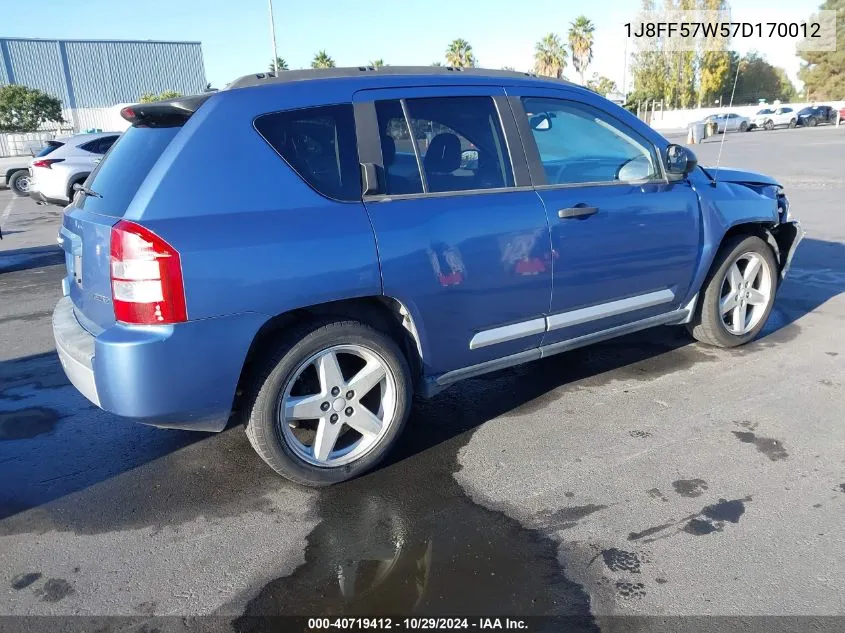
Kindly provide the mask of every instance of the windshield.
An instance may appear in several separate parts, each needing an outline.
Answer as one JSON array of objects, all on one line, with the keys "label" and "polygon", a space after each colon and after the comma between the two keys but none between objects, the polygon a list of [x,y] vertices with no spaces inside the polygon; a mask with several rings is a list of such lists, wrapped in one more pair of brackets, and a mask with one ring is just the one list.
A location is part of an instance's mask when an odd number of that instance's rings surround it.
[{"label": "windshield", "polygon": [[762,109],[757,112],[757,115],[771,114],[773,111],[770,109]]},{"label": "windshield", "polygon": [[54,151],[63,145],[63,142],[53,141],[48,141],[46,145],[36,154],[36,157],[42,157],[47,155]]},{"label": "windshield", "polygon": [[92,173],[87,186],[102,197],[91,195],[85,195],[79,205],[87,211],[110,216],[122,217],[145,178],[162,153],[181,128],[177,127],[151,128],[141,128],[132,126],[123,134],[107,153],[96,170]]}]

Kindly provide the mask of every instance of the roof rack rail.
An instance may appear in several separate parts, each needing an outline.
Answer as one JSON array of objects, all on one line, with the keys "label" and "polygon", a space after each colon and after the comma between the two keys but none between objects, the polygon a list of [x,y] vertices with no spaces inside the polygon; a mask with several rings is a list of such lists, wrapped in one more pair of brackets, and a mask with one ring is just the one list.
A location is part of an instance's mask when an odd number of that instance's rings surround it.
[{"label": "roof rack rail", "polygon": [[[314,79],[327,79],[356,77],[372,74],[398,76],[425,76],[470,75],[479,77],[526,78],[538,77],[536,74],[525,72],[489,69],[470,67],[470,68],[447,66],[359,66],[355,67],[346,67],[296,70],[273,72],[265,72],[242,76],[227,85],[225,89],[233,89],[264,85],[272,83],[283,83]],[[550,81],[563,81],[544,77]]]}]

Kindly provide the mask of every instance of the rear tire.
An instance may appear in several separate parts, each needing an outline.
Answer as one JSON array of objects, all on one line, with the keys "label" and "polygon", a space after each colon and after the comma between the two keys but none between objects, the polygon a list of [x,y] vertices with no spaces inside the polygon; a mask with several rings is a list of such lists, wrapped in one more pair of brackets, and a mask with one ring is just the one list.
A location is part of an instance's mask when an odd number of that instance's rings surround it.
[{"label": "rear tire", "polygon": [[[758,236],[739,236],[729,239],[719,250],[702,288],[694,317],[687,327],[694,338],[703,343],[718,347],[727,348],[742,345],[754,339],[764,327],[772,308],[778,284],[778,269],[774,254],[770,246]],[[755,261],[759,263],[759,270],[753,279],[741,278],[740,283],[747,283],[746,287],[737,287],[732,283],[730,274],[734,266],[742,265],[743,261]],[[736,317],[735,309],[728,306],[739,305],[732,299],[739,296],[743,297],[741,316],[743,320],[740,332],[732,332],[726,321]],[[737,267],[737,271],[751,273],[747,264],[742,271]],[[749,328],[744,328],[747,320]],[[757,301],[764,298],[764,302]],[[747,310],[751,311],[747,317]]]},{"label": "rear tire", "polygon": [[[302,485],[318,487],[338,483],[358,476],[372,469],[383,460],[400,435],[410,411],[412,396],[411,376],[406,359],[394,341],[384,334],[358,321],[330,321],[312,324],[293,331],[273,347],[260,363],[246,387],[246,434],[253,447],[262,459],[280,475]],[[365,368],[374,369],[373,376],[382,376],[376,384],[359,380]],[[355,353],[365,365],[355,368]],[[326,448],[322,451],[318,446],[320,440]],[[359,432],[356,427],[365,429],[366,433]],[[312,397],[314,402],[302,402]]]},{"label": "rear tire", "polygon": [[25,197],[29,195],[31,179],[28,170],[23,169],[13,173],[8,182],[8,186],[16,196]]}]

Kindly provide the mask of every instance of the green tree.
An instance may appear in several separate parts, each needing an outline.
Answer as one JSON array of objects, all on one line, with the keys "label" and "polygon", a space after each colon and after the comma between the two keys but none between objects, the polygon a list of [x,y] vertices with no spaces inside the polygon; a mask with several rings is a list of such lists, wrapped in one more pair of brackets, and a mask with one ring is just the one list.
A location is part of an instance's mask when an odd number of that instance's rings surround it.
[{"label": "green tree", "polygon": [[[707,38],[704,42],[701,49],[698,62],[699,68],[698,104],[711,105],[731,90],[734,78],[730,71],[732,67],[732,56],[729,50],[730,38]],[[700,0],[699,9],[706,11],[730,11],[728,0]]]},{"label": "green tree", "polygon": [[0,131],[11,132],[29,132],[36,131],[41,124],[49,122],[62,123],[62,105],[59,99],[37,89],[33,89],[20,85],[0,86]]},{"label": "green tree", "polygon": [[380,68],[386,65],[381,57],[377,59],[369,62],[369,66],[371,66],[375,68]]},{"label": "green tree", "polygon": [[[655,43],[637,39],[635,43],[635,51],[632,57],[631,68],[633,83],[633,88],[628,98],[628,102],[633,105],[654,100],[662,100],[664,96],[667,73],[665,56],[659,42]],[[641,12],[655,11],[654,0],[642,0]]]},{"label": "green tree", "polygon": [[510,66],[504,66],[500,68],[502,69],[501,70],[514,72],[516,70],[514,67]]},{"label": "green tree", "polygon": [[798,100],[798,92],[795,86],[789,78],[785,70],[779,67],[775,67],[775,71],[780,80],[780,100],[786,102],[792,102]]},{"label": "green tree", "polygon": [[272,58],[268,66],[268,70],[271,72],[275,71],[277,66],[279,71],[289,70],[288,65],[285,59],[281,57],[276,57],[275,64]]},{"label": "green tree", "polygon": [[465,40],[459,38],[451,42],[446,52],[446,60],[448,65],[454,67],[474,67],[476,62],[471,45]]},{"label": "green tree", "polygon": [[592,78],[586,81],[586,86],[587,88],[605,97],[610,93],[617,91],[617,86],[615,82],[608,78],[597,73],[593,73]]},{"label": "green tree", "polygon": [[771,102],[775,100],[788,101],[794,98],[794,88],[783,70],[768,63],[765,58],[755,51],[751,51],[739,61],[739,72],[733,104],[752,104],[761,99]]},{"label": "green tree", "polygon": [[325,50],[321,50],[316,54],[311,63],[311,68],[317,69],[318,68],[334,68],[336,65],[334,60],[327,54]]},{"label": "green tree", "polygon": [[567,64],[567,52],[558,35],[553,33],[549,33],[536,44],[534,58],[534,70],[537,75],[545,76],[560,79]]},{"label": "green tree", "polygon": [[443,66],[442,62],[437,61],[430,63],[430,66],[435,67],[441,67]]},{"label": "green tree", "polygon": [[821,4],[820,9],[837,11],[836,30],[837,47],[835,51],[798,51],[798,56],[803,60],[798,76],[805,86],[810,100],[823,100],[842,99],[845,95],[845,47],[840,43],[845,41],[845,0],[827,0]]},{"label": "green tree", "polygon": [[166,90],[159,94],[149,93],[145,93],[141,96],[140,101],[142,103],[148,103],[160,101],[169,99],[173,99],[182,96],[181,94],[175,91],[170,90]]},{"label": "green tree", "polygon": [[584,74],[593,57],[593,49],[595,25],[586,17],[581,15],[571,23],[568,35],[569,44],[572,54],[572,58],[573,66],[580,76],[581,84],[584,85]]}]

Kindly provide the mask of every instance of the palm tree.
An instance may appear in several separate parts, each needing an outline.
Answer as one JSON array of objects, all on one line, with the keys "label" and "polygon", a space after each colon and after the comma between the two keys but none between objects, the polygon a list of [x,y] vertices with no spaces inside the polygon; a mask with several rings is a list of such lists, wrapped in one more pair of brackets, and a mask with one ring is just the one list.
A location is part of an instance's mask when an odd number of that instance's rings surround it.
[{"label": "palm tree", "polygon": [[476,63],[471,46],[467,41],[459,38],[451,42],[446,52],[446,60],[448,65],[455,67],[474,67]]},{"label": "palm tree", "polygon": [[377,59],[369,62],[369,66],[371,66],[377,69],[386,66],[386,65],[381,57]]},{"label": "palm tree", "polygon": [[288,65],[285,59],[281,57],[276,57],[275,64],[275,67],[273,59],[269,64],[268,69],[270,72],[274,72],[277,68],[280,71],[284,70],[288,70]]},{"label": "palm tree", "polygon": [[534,57],[535,61],[534,71],[539,75],[560,79],[567,62],[567,51],[561,43],[559,36],[553,33],[549,33],[536,44]]},{"label": "palm tree", "polygon": [[581,84],[584,85],[584,74],[588,66],[592,60],[595,26],[589,19],[582,15],[574,20],[571,24],[569,32],[569,43],[572,53],[573,64],[581,79]]},{"label": "palm tree", "polygon": [[321,50],[315,56],[311,63],[311,68],[334,68],[336,65],[334,60],[327,54],[325,50]]}]

